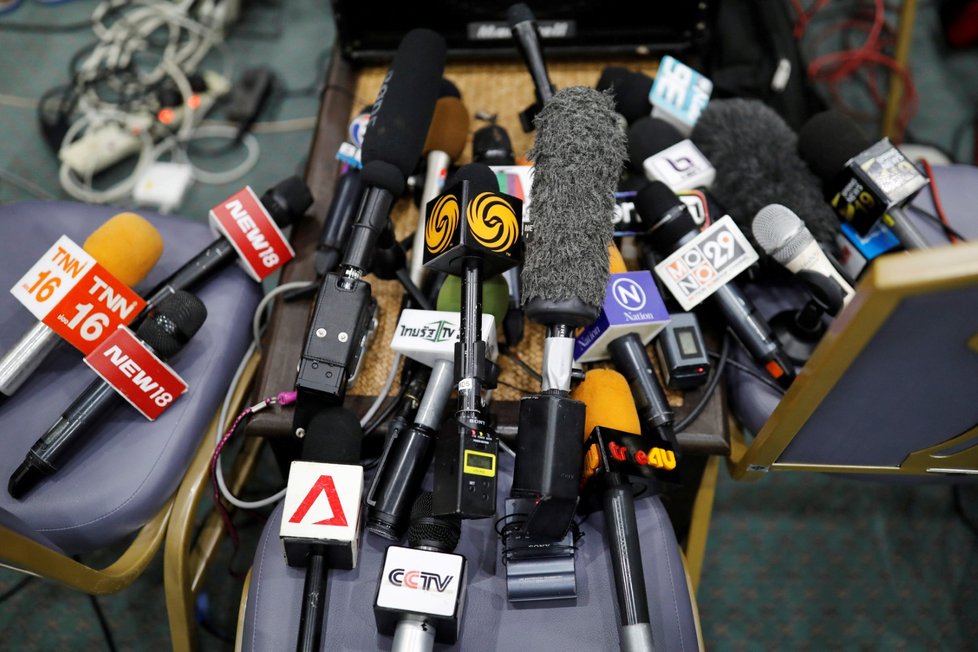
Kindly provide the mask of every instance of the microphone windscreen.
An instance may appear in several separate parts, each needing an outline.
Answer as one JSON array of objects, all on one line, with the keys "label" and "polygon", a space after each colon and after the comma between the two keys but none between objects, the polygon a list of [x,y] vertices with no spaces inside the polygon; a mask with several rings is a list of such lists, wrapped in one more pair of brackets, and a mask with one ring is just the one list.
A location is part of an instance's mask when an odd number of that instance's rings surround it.
[{"label": "microphone windscreen", "polygon": [[647,116],[634,122],[629,129],[628,136],[628,148],[630,165],[641,172],[644,160],[678,143],[684,139],[683,135],[672,125],[660,119]]},{"label": "microphone windscreen", "polygon": [[614,96],[616,92],[622,82],[633,72],[627,68],[618,66],[610,66],[603,69],[595,87],[598,90],[603,92],[610,90]]},{"label": "microphone windscreen", "polygon": [[356,465],[360,464],[363,433],[359,420],[350,410],[341,406],[332,406],[320,410],[311,419],[303,437],[301,460],[311,462]]},{"label": "microphone windscreen", "polygon": [[781,264],[786,265],[803,249],[815,240],[800,218],[792,211],[786,207],[778,204],[771,204],[761,209],[754,218],[752,225],[752,230],[755,239],[761,248]]},{"label": "microphone windscreen", "polygon": [[450,187],[458,184],[464,181],[469,181],[471,188],[470,194],[474,195],[483,192],[499,192],[499,184],[496,176],[488,166],[482,163],[470,163],[457,170],[446,187]]},{"label": "microphone windscreen", "polygon": [[[485,280],[483,284],[483,297],[482,308],[483,312],[493,315],[498,329],[509,310],[509,287],[502,275],[496,275]],[[461,308],[461,279],[456,276],[447,276],[439,291],[436,304],[436,309],[442,311],[459,312]]]},{"label": "microphone windscreen", "polygon": [[381,160],[374,160],[364,165],[360,175],[360,183],[364,186],[381,188],[388,191],[396,197],[403,193],[406,182],[405,177],[398,168],[391,164]]},{"label": "microphone windscreen", "polygon": [[614,243],[608,245],[609,261],[609,273],[614,274],[628,272],[627,267],[620,251]]},{"label": "microphone windscreen", "polygon": [[650,115],[652,110],[652,106],[649,99],[651,88],[655,79],[637,71],[630,71],[629,75],[620,80],[614,87],[614,93],[617,110],[630,124]]},{"label": "microphone windscreen", "polygon": [[453,162],[462,155],[468,136],[469,122],[469,113],[462,101],[456,97],[442,97],[437,101],[432,119],[423,148],[425,154],[432,151],[441,151],[446,153]]},{"label": "microphone windscreen", "polygon": [[137,337],[146,343],[163,359],[168,359],[180,351],[183,347],[197,332],[206,320],[207,310],[202,301],[193,294],[180,290],[162,300],[158,306],[151,311],[147,318],[139,327],[136,333]]},{"label": "microphone windscreen", "polygon": [[812,171],[823,183],[830,182],[841,173],[847,162],[854,156],[870,146],[871,142],[854,120],[840,111],[830,110],[815,115],[802,126],[798,139],[798,153]]},{"label": "microphone windscreen", "polygon": [[461,98],[461,93],[457,86],[450,80],[443,77],[440,83],[438,97],[443,98],[448,97]]},{"label": "microphone windscreen", "polygon": [[280,182],[265,192],[260,199],[263,205],[280,228],[285,228],[300,220],[314,201],[310,189],[303,179],[297,176],[292,176]]},{"label": "microphone windscreen", "polygon": [[365,166],[373,161],[383,161],[395,166],[406,180],[419,160],[440,88],[445,60],[446,45],[443,37],[428,29],[416,29],[407,33],[400,43],[373,107],[360,155]]},{"label": "microphone windscreen", "polygon": [[634,434],[641,433],[640,422],[627,380],[619,372],[608,369],[591,369],[585,375],[585,379],[572,390],[571,398],[583,402],[586,407],[584,436],[588,437],[596,425]]},{"label": "microphone windscreen", "polygon": [[120,281],[131,287],[139,283],[149,272],[161,256],[163,249],[163,239],[157,229],[144,218],[134,213],[119,213],[108,220],[90,234],[83,244],[84,250],[91,255],[111,274]]},{"label": "microphone windscreen", "polygon": [[515,159],[512,143],[505,129],[499,125],[491,124],[477,130],[473,133],[472,156],[473,161],[486,163],[492,165],[515,165]]},{"label": "microphone windscreen", "polygon": [[457,546],[461,533],[461,520],[456,516],[433,516],[432,493],[427,491],[420,493],[412,506],[407,534],[409,545],[414,548],[419,547],[433,548],[441,552],[452,552]]},{"label": "microphone windscreen", "polygon": [[517,24],[528,21],[534,21],[535,19],[533,12],[527,4],[523,3],[518,3],[510,6],[507,11],[507,21],[511,29],[517,25]]},{"label": "microphone windscreen", "polygon": [[[636,210],[649,225],[648,236],[659,251],[671,251],[675,244],[685,235],[698,230],[692,216],[672,190],[661,181],[653,181],[644,186],[637,194],[634,201]],[[673,217],[669,220],[660,224],[662,219],[668,213]],[[678,213],[674,210],[680,206]]]},{"label": "microphone windscreen", "polygon": [[758,100],[728,99],[710,102],[694,127],[691,138],[716,169],[716,178],[711,187],[711,193],[743,230],[750,234],[750,221],[761,208],[772,203],[783,203],[803,218],[816,239],[833,247],[839,220],[823,198],[819,181],[798,154],[798,136],[774,110]]},{"label": "microphone windscreen", "polygon": [[607,246],[612,241],[615,206],[615,192],[625,156],[625,139],[610,95],[585,87],[570,87],[558,91],[535,118],[536,140],[527,157],[534,163],[534,176],[530,193],[532,230],[526,237],[526,255],[521,277],[523,305],[568,302],[582,304],[576,320],[586,325],[595,318],[604,299],[609,267]]}]

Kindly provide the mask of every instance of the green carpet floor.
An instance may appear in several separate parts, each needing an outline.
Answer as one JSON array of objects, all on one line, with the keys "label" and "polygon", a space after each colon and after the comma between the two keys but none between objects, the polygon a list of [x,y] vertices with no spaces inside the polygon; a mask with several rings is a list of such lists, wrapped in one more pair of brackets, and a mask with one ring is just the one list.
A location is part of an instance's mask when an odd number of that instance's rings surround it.
[{"label": "green carpet floor", "polygon": [[[886,486],[812,475],[773,475],[755,483],[734,483],[722,471],[698,602],[707,648],[713,650],[978,650],[978,539],[955,512],[948,487]],[[53,196],[64,197],[57,183],[57,160],[39,141],[33,109],[23,103],[65,80],[67,59],[91,38],[86,31],[44,36],[0,30],[0,134],[0,169],[27,177]],[[229,40],[237,71],[260,64],[272,68],[290,90],[315,84],[324,70],[323,54],[334,41],[334,27],[326,0],[274,0],[282,5],[247,2],[241,30]],[[970,158],[970,130],[957,128],[972,116],[978,97],[978,54],[944,52],[935,41],[936,20],[932,3],[923,3],[914,42],[914,68],[924,103],[910,130],[918,137]],[[36,579],[0,605],[0,650],[105,650],[104,638],[88,597]],[[120,650],[164,650],[170,648],[162,588],[162,563],[158,557],[144,575],[125,592],[99,599]],[[230,650],[232,645],[221,639],[233,634],[241,585],[240,573],[248,567],[261,524],[259,519],[240,517],[244,544],[236,557],[226,542],[204,588],[209,607],[200,611],[212,632],[201,630],[201,650]],[[312,130],[259,135],[263,156],[248,177],[224,187],[196,185],[180,213],[201,220],[210,207],[247,182],[260,190],[303,168]],[[0,22],[74,23],[89,16],[96,3],[84,0],[48,7],[30,0]],[[313,95],[281,97],[263,121],[315,116],[318,99]],[[262,496],[279,478],[266,456],[257,475],[253,493]],[[29,193],[0,180],[0,203],[27,198]],[[978,488],[962,490],[964,509],[978,522]],[[0,569],[0,596],[23,578],[22,574]],[[93,565],[110,563],[116,550],[85,557]]]}]

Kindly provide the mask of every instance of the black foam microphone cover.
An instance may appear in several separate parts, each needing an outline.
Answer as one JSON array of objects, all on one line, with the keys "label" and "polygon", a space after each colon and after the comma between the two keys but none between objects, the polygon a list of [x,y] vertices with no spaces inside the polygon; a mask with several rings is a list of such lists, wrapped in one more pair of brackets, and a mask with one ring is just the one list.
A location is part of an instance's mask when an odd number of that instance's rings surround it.
[{"label": "black foam microphone cover", "polygon": [[469,163],[458,170],[453,176],[450,183],[445,187],[450,187],[464,181],[469,181],[473,187],[478,192],[491,191],[498,191],[498,183],[495,175],[489,167],[483,163]]},{"label": "black foam microphone cover", "polygon": [[354,465],[360,464],[363,433],[359,420],[350,410],[341,406],[333,406],[322,409],[314,415],[305,431],[302,444],[302,461]]},{"label": "black foam microphone cover", "polygon": [[368,128],[365,133],[361,156],[364,166],[364,181],[367,182],[367,165],[374,161],[381,161],[396,167],[403,178],[408,178],[419,160],[442,84],[446,47],[444,38],[429,29],[416,29],[407,33],[400,43],[372,109]]},{"label": "black foam microphone cover", "polygon": [[638,192],[635,198],[635,207],[645,222],[649,224],[647,235],[655,248],[662,254],[671,253],[676,244],[687,234],[697,230],[695,222],[683,203],[668,186],[658,180],[649,183]]},{"label": "black foam microphone cover", "polygon": [[303,179],[297,176],[292,176],[285,179],[266,191],[259,199],[279,227],[284,228],[289,226],[299,220],[313,203],[313,199],[310,189]]},{"label": "black foam microphone cover", "polygon": [[872,143],[854,120],[839,111],[829,110],[815,115],[804,124],[798,134],[798,153],[815,175],[824,183],[830,182],[840,173],[851,158],[869,147]]},{"label": "black foam microphone cover", "polygon": [[629,129],[628,136],[629,165],[637,171],[642,171],[644,160],[678,143],[684,139],[682,134],[672,125],[660,119],[647,116],[634,122]]},{"label": "black foam microphone cover", "polygon": [[637,71],[629,71],[629,74],[620,79],[614,84],[613,91],[615,99],[617,112],[623,116],[630,124],[642,118],[650,116],[652,109],[649,97],[654,78]]}]

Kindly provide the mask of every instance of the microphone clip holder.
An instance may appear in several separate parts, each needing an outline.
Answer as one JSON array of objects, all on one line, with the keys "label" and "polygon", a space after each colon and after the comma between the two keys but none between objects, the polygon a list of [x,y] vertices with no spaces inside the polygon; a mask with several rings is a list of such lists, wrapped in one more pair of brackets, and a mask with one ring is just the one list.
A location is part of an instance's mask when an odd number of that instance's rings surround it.
[{"label": "microphone clip holder", "polygon": [[306,335],[306,341],[299,361],[296,385],[298,396],[293,421],[293,429],[305,428],[314,414],[325,407],[342,404],[348,384],[355,378],[376,325],[377,301],[372,297],[369,283],[329,273],[323,279]]}]

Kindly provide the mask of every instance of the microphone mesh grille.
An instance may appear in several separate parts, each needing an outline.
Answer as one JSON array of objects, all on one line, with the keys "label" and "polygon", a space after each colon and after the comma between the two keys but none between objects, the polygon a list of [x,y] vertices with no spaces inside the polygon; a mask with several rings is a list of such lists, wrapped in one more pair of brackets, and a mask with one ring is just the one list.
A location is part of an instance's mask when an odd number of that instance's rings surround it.
[{"label": "microphone mesh grille", "polygon": [[452,552],[458,544],[461,532],[461,527],[459,518],[443,517],[435,517],[432,513],[432,492],[422,492],[413,504],[410,517],[410,523],[407,534],[409,543],[412,547],[425,546],[435,548],[444,552]]},{"label": "microphone mesh grille", "polygon": [[801,219],[792,211],[786,207],[778,204],[771,204],[759,210],[752,223],[752,231],[757,242],[765,251],[783,265],[787,264],[805,247],[814,241],[812,234],[805,226]]}]

